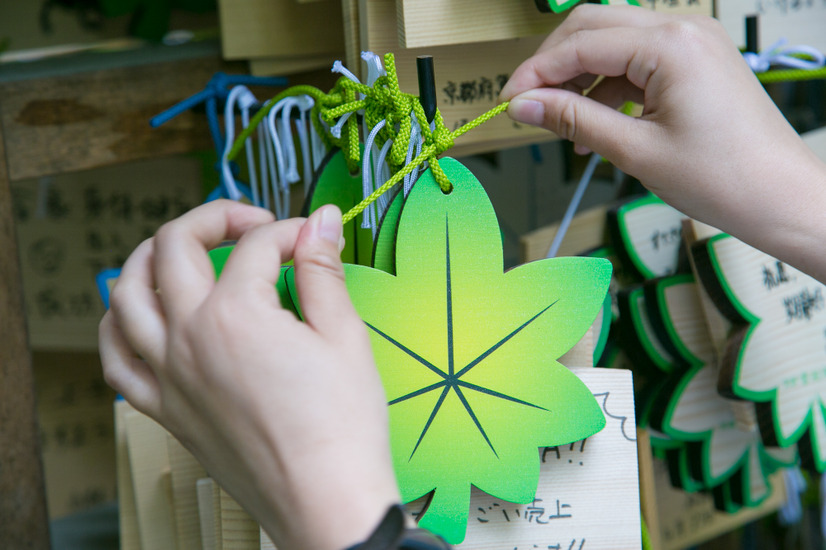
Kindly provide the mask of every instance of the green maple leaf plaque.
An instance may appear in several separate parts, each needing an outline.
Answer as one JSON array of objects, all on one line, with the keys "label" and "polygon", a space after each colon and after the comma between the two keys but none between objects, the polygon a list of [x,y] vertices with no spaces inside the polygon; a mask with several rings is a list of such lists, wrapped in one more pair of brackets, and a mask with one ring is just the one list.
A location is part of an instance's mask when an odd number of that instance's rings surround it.
[{"label": "green maple leaf plaque", "polygon": [[785,449],[770,449],[765,447],[758,431],[747,426],[756,426],[756,418],[751,422],[737,423],[734,406],[738,406],[742,417],[753,411],[748,403],[741,402],[737,405],[719,395],[717,388],[718,374],[716,366],[716,356],[706,325],[697,284],[693,275],[687,274],[652,280],[648,288],[665,330],[683,359],[691,367],[686,371],[675,371],[670,376],[674,387],[662,396],[667,400],[660,423],[662,431],[674,439],[687,443],[679,459],[687,461],[688,469],[682,481],[684,487],[692,487],[699,483],[702,489],[711,490],[728,483],[728,488],[717,492],[715,502],[726,510],[757,506],[767,498],[772,491],[767,477],[779,467],[794,464],[797,451],[792,447]]},{"label": "green maple leaf plaque", "polygon": [[826,374],[823,339],[826,328],[826,287],[807,275],[724,233],[694,244],[692,251],[703,284],[719,310],[735,324],[722,359],[718,386],[727,395],[756,402],[757,419],[765,444],[772,446],[789,447],[797,443],[804,465],[820,472],[826,471]]},{"label": "green maple leaf plaque", "polygon": [[587,387],[557,359],[581,339],[602,307],[612,272],[609,260],[593,258],[562,258],[533,262],[504,273],[501,239],[494,211],[478,180],[454,159],[443,159],[439,163],[455,187],[450,194],[442,193],[429,171],[424,173],[405,202],[398,223],[395,252],[395,274],[363,266],[345,265],[347,286],[357,310],[369,329],[374,353],[388,399],[393,457],[402,497],[407,503],[431,492],[433,497],[419,523],[455,544],[463,540],[468,518],[471,485],[499,498],[520,504],[533,501],[539,476],[539,447],[562,445],[593,435],[606,424],[600,407]]}]

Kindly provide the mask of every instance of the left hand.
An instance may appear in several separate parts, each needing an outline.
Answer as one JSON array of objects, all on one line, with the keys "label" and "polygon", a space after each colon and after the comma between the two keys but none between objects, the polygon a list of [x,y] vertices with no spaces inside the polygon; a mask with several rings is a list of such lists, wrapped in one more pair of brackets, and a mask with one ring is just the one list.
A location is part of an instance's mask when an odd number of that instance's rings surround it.
[{"label": "left hand", "polygon": [[[391,504],[400,502],[389,450],[386,398],[372,356],[368,335],[347,294],[340,257],[341,215],[335,207],[323,207],[309,218],[275,222],[268,211],[228,201],[217,201],[202,206],[163,226],[154,238],[142,243],[127,261],[111,296],[111,306],[100,325],[100,345],[106,381],[138,409],[163,425],[197,457],[209,472],[267,531],[281,550],[298,549],[338,550],[366,539]],[[283,261],[295,259],[296,284],[306,323],[283,309],[274,287]],[[239,241],[217,283],[207,251],[227,239]]]}]

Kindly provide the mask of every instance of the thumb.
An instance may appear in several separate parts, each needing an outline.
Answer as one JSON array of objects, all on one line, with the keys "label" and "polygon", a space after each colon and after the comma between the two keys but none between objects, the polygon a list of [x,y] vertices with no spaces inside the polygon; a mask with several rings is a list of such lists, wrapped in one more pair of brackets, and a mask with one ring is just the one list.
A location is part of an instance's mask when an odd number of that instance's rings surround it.
[{"label": "thumb", "polygon": [[547,129],[575,143],[580,149],[584,147],[599,154],[621,168],[637,156],[649,139],[649,124],[645,121],[625,115],[608,106],[581,94],[558,88],[539,88],[522,93],[511,99],[507,113],[514,121]]},{"label": "thumb", "polygon": [[339,253],[343,247],[342,218],[340,210],[335,205],[326,205],[313,213],[302,228],[296,243],[294,255],[296,290],[304,319],[312,328],[326,336],[337,336],[348,323],[359,321],[346,289],[343,267]]}]

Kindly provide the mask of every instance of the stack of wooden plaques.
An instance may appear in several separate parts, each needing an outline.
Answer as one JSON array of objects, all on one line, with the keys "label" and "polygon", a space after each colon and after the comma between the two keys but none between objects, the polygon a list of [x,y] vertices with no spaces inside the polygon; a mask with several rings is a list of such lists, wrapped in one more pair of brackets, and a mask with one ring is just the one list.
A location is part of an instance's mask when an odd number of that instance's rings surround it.
[{"label": "stack of wooden plaques", "polygon": [[[777,467],[793,465],[796,453],[765,448],[758,432],[750,425],[744,426],[735,419],[747,417],[745,406],[723,398],[716,392],[717,358],[702,305],[700,291],[692,274],[680,262],[682,215],[650,195],[639,195],[582,213],[571,225],[562,254],[593,253],[594,248],[615,261],[614,320],[608,335],[596,335],[596,340],[607,341],[599,364],[605,366],[630,368],[634,371],[637,417],[646,443],[640,449],[640,473],[643,510],[657,548],[681,548],[708,540],[776,509],[785,497]],[[549,226],[522,240],[526,261],[544,256],[557,228]]]},{"label": "stack of wooden plaques", "polygon": [[[582,213],[574,219],[559,254],[581,254],[599,248],[602,255],[613,255],[616,269],[614,320],[600,364],[606,366],[628,366],[634,371],[638,422],[650,444],[640,454],[641,491],[646,520],[661,548],[680,548],[702,542],[776,509],[785,498],[781,469],[799,464],[822,473],[826,467],[826,421],[822,410],[826,400],[826,375],[823,370],[823,335],[826,328],[826,288],[805,274],[711,227],[687,219],[655,197],[642,194]],[[523,261],[543,258],[558,229],[554,226],[536,231],[523,239]],[[826,134],[823,130],[802,136],[820,158],[826,157]]]},{"label": "stack of wooden plaques", "polygon": [[[332,66],[335,59],[343,59],[348,69],[359,76],[362,66],[359,53],[368,50],[379,55],[394,52],[401,89],[407,93],[418,94],[416,56],[429,55],[434,57],[437,103],[448,127],[453,130],[497,105],[499,92],[513,70],[535,52],[547,34],[564,20],[565,14],[540,13],[533,1],[503,2],[496,0],[355,0],[302,2],[298,0],[219,0],[224,56],[230,59],[249,59],[253,74],[280,75]],[[452,152],[454,156],[489,151],[552,139],[547,131],[515,123],[501,115],[462,137]],[[645,3],[651,9],[712,15],[711,0],[677,1]]]},{"label": "stack of wooden plaques", "polygon": [[[471,493],[470,509],[471,515],[466,539],[458,548],[473,550],[487,548],[585,548],[603,550],[640,547],[640,536],[636,439],[631,374],[625,371],[592,368],[593,344],[590,330],[578,345],[560,359],[592,390],[606,417],[606,428],[586,440],[559,447],[539,449],[540,477],[535,499],[529,504],[515,504],[496,499],[474,488]],[[256,522],[221,488],[214,482],[191,454],[159,425],[121,400],[115,403],[116,440],[121,540],[121,550],[260,550],[276,548]],[[427,503],[425,497],[409,504],[408,510],[414,518]],[[318,509],[326,514],[323,501]]]}]

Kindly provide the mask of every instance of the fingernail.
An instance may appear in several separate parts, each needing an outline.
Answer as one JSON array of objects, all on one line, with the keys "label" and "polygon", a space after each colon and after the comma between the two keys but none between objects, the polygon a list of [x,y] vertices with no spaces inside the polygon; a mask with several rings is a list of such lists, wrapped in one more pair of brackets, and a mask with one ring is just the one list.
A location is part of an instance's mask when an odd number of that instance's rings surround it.
[{"label": "fingernail", "polygon": [[545,111],[544,106],[541,102],[535,100],[523,98],[515,98],[511,100],[508,109],[508,114],[515,121],[534,126],[541,126],[544,122],[544,115]]},{"label": "fingernail", "polygon": [[342,216],[338,208],[333,205],[328,205],[321,208],[318,214],[315,228],[319,237],[330,242],[339,247],[343,237]]},{"label": "fingernail", "polygon": [[574,147],[574,152],[579,155],[587,155],[591,153],[591,149],[583,145],[575,144]]}]

